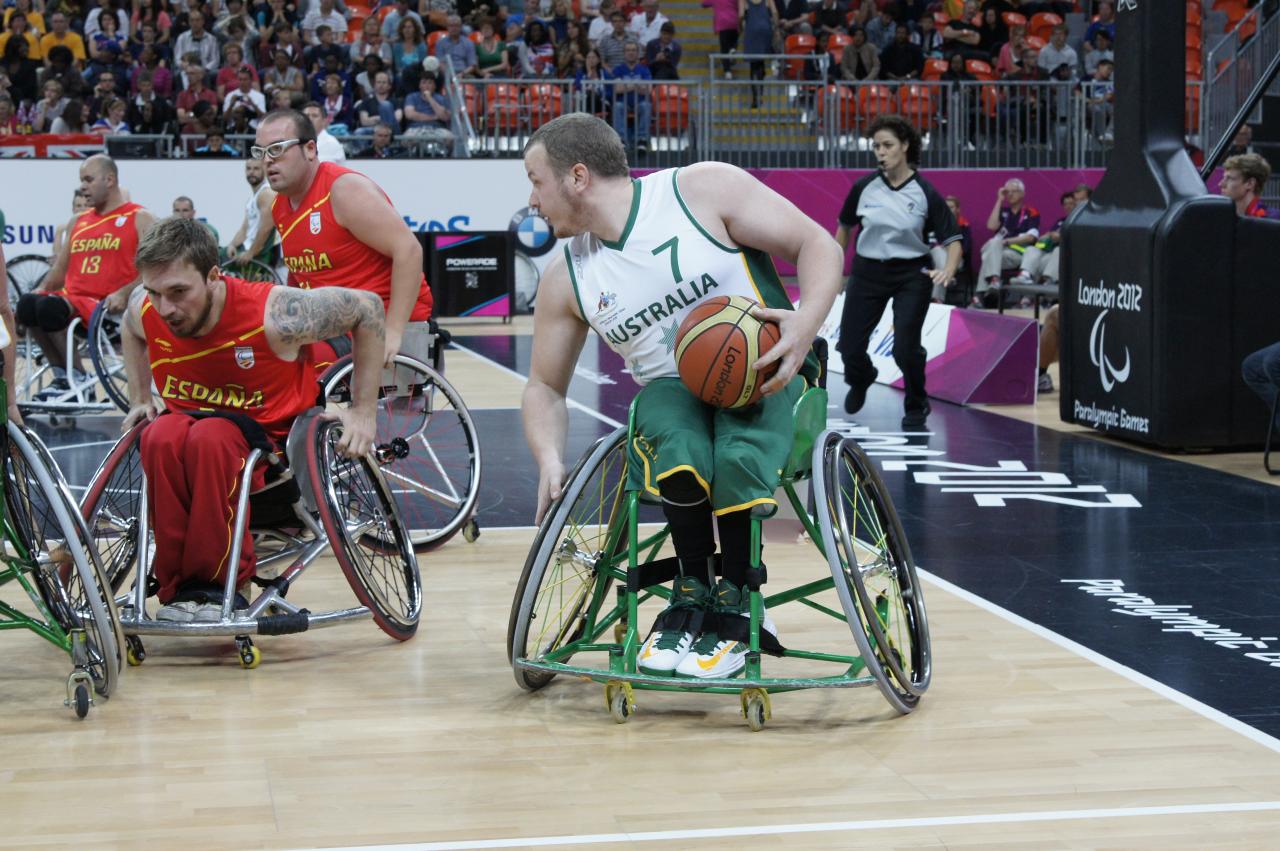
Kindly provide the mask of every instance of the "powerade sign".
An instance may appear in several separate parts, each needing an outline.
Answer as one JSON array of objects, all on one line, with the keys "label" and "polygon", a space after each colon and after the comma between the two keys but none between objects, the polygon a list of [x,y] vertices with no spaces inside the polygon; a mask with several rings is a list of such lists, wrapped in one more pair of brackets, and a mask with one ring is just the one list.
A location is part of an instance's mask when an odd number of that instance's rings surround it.
[{"label": "powerade sign", "polygon": [[1146,291],[1141,284],[1100,279],[1091,282],[1081,276],[1069,296],[1075,307],[1071,320],[1076,326],[1071,332],[1076,341],[1087,341],[1087,350],[1075,352],[1071,399],[1073,420],[1103,431],[1120,431],[1145,437],[1151,430],[1150,402],[1143,378],[1152,366],[1138,361],[1150,358],[1149,334],[1146,329],[1150,321],[1144,317]]}]

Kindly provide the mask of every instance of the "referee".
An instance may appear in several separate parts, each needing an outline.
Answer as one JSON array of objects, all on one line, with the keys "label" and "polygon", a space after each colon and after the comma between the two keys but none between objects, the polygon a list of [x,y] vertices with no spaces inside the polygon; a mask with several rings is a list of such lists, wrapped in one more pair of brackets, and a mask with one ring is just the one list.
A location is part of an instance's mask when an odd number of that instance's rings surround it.
[{"label": "referee", "polygon": [[[855,183],[841,209],[836,237],[843,250],[847,249],[851,229],[860,226],[853,269],[846,291],[838,349],[843,357],[845,379],[849,387],[844,410],[851,415],[863,408],[867,390],[878,374],[867,353],[869,338],[891,298],[893,302],[894,328],[893,357],[903,374],[905,389],[903,429],[923,428],[930,410],[925,389],[926,352],[921,344],[921,333],[934,285],[950,286],[962,256],[961,236],[955,220],[942,195],[916,172],[922,143],[914,126],[898,115],[885,115],[876,120],[869,129],[879,169]],[[928,233],[948,252],[943,269],[930,269]]]}]

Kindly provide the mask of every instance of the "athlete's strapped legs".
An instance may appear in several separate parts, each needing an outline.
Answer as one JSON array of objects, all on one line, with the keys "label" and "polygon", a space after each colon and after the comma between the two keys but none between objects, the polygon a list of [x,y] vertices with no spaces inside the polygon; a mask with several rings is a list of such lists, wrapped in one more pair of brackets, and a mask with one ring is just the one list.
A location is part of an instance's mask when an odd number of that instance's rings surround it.
[{"label": "athlete's strapped legs", "polygon": [[[149,509],[155,536],[154,575],[159,584],[158,597],[164,605],[156,617],[161,620],[212,621],[220,617],[217,602],[231,550],[235,508],[239,495],[239,481],[251,448],[236,423],[220,417],[196,418],[183,414],[165,413],[148,426],[142,434],[140,450],[143,467],[149,482]],[[239,586],[253,578],[255,561],[251,535],[245,531],[235,585]],[[254,489],[264,484],[261,470],[254,475]]]},{"label": "athlete's strapped legs", "polygon": [[18,322],[27,328],[52,366],[59,370],[65,370],[66,356],[64,350],[65,331],[75,317],[75,313],[70,303],[58,295],[32,292],[21,295],[14,313]]}]

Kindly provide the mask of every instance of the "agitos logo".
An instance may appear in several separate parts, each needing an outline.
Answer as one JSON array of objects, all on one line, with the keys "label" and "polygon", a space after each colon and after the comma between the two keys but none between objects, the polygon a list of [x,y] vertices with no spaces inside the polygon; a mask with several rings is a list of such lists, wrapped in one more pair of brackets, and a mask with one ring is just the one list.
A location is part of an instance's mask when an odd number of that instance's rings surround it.
[{"label": "agitos logo", "polygon": [[1106,330],[1104,320],[1109,310],[1103,310],[1096,319],[1091,331],[1089,348],[1091,361],[1099,370],[1100,380],[1104,391],[1110,392],[1115,385],[1127,381],[1131,370],[1130,354],[1127,345],[1124,350],[1124,367],[1117,368],[1106,356],[1105,337]]}]

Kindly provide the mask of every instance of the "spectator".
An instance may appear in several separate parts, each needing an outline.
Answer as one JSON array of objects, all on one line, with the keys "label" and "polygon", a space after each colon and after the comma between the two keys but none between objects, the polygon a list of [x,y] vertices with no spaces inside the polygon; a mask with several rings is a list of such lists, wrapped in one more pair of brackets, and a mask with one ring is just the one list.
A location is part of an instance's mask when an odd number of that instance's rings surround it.
[{"label": "spectator", "polygon": [[7,75],[9,82],[9,94],[20,102],[32,103],[37,98],[39,64],[29,58],[29,43],[24,39],[11,39],[0,52],[0,75]]},{"label": "spectator", "polygon": [[305,71],[307,70],[306,59],[306,48],[297,29],[286,24],[282,24],[274,29],[274,42],[263,43],[260,48],[260,64],[264,66],[270,64],[275,51],[284,51],[288,56],[291,64]]},{"label": "spectator", "polygon": [[[740,35],[739,0],[702,0],[702,5],[713,9],[713,27],[718,37],[719,53],[730,54],[736,51]],[[725,79],[732,79],[733,61],[725,58],[721,63]],[[608,62],[608,55],[602,52],[602,56],[606,61],[606,67],[612,67]],[[834,4],[835,0],[824,0],[824,5],[829,2]]]},{"label": "spectator", "polygon": [[349,132],[350,128],[355,122],[353,106],[351,97],[344,92],[344,81],[338,73],[330,73],[325,78],[323,84],[323,97],[319,102],[325,113],[328,126],[340,128],[340,132]]},{"label": "spectator", "polygon": [[242,49],[238,44],[228,43],[224,50],[224,63],[218,72],[215,81],[215,90],[219,98],[225,98],[228,92],[238,85],[240,71],[247,71],[250,75],[252,88],[259,89],[259,78],[256,69],[250,64],[244,61],[244,54]]},{"label": "spectator", "polygon": [[393,45],[393,61],[396,74],[402,81],[406,72],[410,69],[417,69],[427,56],[427,48],[423,38],[423,30],[419,19],[416,15],[404,17],[398,31],[398,37]]},{"label": "spectator", "polygon": [[202,102],[208,104],[216,111],[218,103],[216,93],[204,85],[205,73],[202,65],[198,64],[189,67],[187,73],[188,85],[176,98],[176,110],[178,121],[184,133],[194,123],[194,113],[196,104]]},{"label": "spectator", "polygon": [[790,35],[799,34],[812,34],[813,30],[809,20],[810,16],[810,6],[807,0],[788,0],[781,13],[780,27],[783,39]]},{"label": "spectator", "polygon": [[328,130],[328,121],[323,109],[318,103],[310,102],[303,107],[303,113],[311,122],[317,136],[316,145],[318,159],[322,162],[338,162],[345,161],[347,155],[342,145]]},{"label": "spectator", "polygon": [[1085,53],[1084,60],[1085,76],[1090,79],[1095,78],[1098,65],[1105,60],[1114,62],[1114,52],[1112,48],[1113,40],[1110,32],[1104,28],[1095,33],[1094,44],[1094,49]]},{"label": "spectator", "polygon": [[[181,125],[179,129],[180,134],[187,136],[204,137],[209,133],[220,129],[219,122],[219,113],[216,105],[204,100],[195,101],[190,114],[190,121],[185,125]],[[195,150],[195,142],[191,140],[184,140],[189,152]]]},{"label": "spectator", "polygon": [[659,37],[649,42],[646,48],[646,62],[654,80],[679,80],[678,66],[682,55],[682,47],[675,39],[675,25],[667,20],[661,27]]},{"label": "spectator", "polygon": [[635,40],[627,30],[626,19],[622,12],[616,10],[611,17],[612,31],[600,40],[597,45],[607,68],[614,68],[621,64],[625,61],[625,46],[630,43],[635,44]]},{"label": "spectator", "polygon": [[628,32],[638,44],[646,45],[659,37],[662,24],[667,22],[668,18],[659,11],[659,0],[642,0],[642,10],[633,14],[628,25]]},{"label": "spectator", "polygon": [[222,17],[213,25],[213,33],[223,39],[242,39],[247,37],[255,40],[259,37],[259,33],[254,16],[247,10],[244,0],[225,0],[225,11]]},{"label": "spectator", "polygon": [[130,127],[125,118],[127,106],[122,98],[115,97],[105,103],[103,107],[104,115],[97,120],[91,127],[91,132],[102,135],[130,135]]},{"label": "spectator", "polygon": [[301,94],[282,87],[278,87],[272,91],[270,104],[272,110],[285,109],[294,108],[295,101],[301,100]]},{"label": "spectator", "polygon": [[1088,204],[1090,202],[1093,190],[1088,184],[1083,182],[1078,184],[1073,191],[1073,196],[1078,207]]},{"label": "spectator", "polygon": [[373,91],[373,80],[376,74],[386,69],[380,58],[375,54],[370,54],[364,57],[363,68],[355,77],[353,97],[359,100],[369,96]]},{"label": "spectator", "polygon": [[423,74],[419,82],[419,90],[405,99],[404,116],[407,124],[406,135],[421,138],[427,141],[448,144],[452,142],[453,136],[451,129],[451,108],[448,99],[437,91],[437,82],[434,74]]},{"label": "spectator", "polygon": [[[508,21],[516,21],[520,23],[523,29],[527,32],[529,25],[535,21],[542,21],[545,25],[546,21],[541,12],[541,5],[540,0],[524,0],[521,12],[510,14],[508,16]],[[513,12],[516,4],[512,1]]]},{"label": "spectator", "polygon": [[312,10],[303,20],[301,27],[304,41],[314,45],[320,43],[316,30],[322,25],[327,25],[333,33],[336,41],[346,34],[347,28],[346,19],[334,9],[334,0],[318,0],[318,7]]},{"label": "spectator", "polygon": [[136,78],[136,91],[130,103],[128,121],[136,133],[165,132],[160,130],[150,129],[143,129],[144,125],[149,128],[161,127],[172,120],[172,105],[158,92],[153,71],[143,70]]},{"label": "spectator", "polygon": [[13,13],[7,20],[5,24],[5,32],[0,35],[0,55],[5,50],[10,41],[25,41],[28,46],[28,58],[39,60],[42,56],[41,51],[41,43],[38,35],[30,28],[27,16],[22,13]]},{"label": "spectator", "polygon": [[1004,77],[1017,72],[1020,59],[1026,47],[1026,27],[1017,25],[1010,28],[1010,39],[1001,46],[996,60],[993,65],[995,71],[999,76]]},{"label": "spectator", "polygon": [[895,18],[896,6],[892,4],[887,4],[880,8],[879,13],[870,19],[865,27],[867,41],[881,53],[892,44],[895,38],[896,26]]},{"label": "spectator", "polygon": [[[612,125],[623,141],[625,148],[647,154],[651,113],[651,107],[646,82],[652,79],[649,69],[639,62],[639,45],[634,41],[626,41],[624,48],[624,59],[610,73],[615,82],[614,89]],[[631,129],[631,117],[634,117],[634,134]]]},{"label": "spectator", "polygon": [[[269,44],[274,38],[279,29],[283,27],[292,28],[296,26],[298,19],[292,5],[286,5],[286,0],[270,0],[267,4],[258,6],[256,12],[256,19],[261,41]],[[377,20],[375,16],[369,16],[372,20]]]},{"label": "spectator", "polygon": [[1067,42],[1068,29],[1065,24],[1059,24],[1053,27],[1050,42],[1040,50],[1038,61],[1039,67],[1050,73],[1055,72],[1062,64],[1070,65],[1070,79],[1075,80],[1079,72],[1079,60],[1075,51]]},{"label": "spectator", "polygon": [[[1245,382],[1262,400],[1268,412],[1274,409],[1277,395],[1280,391],[1280,343],[1275,343],[1246,356],[1242,364],[1242,375]],[[1273,431],[1278,424],[1273,421],[1270,426]],[[1276,419],[1280,422],[1280,410]]]},{"label": "spectator", "polygon": [[[104,73],[111,73],[117,88],[117,93],[123,93],[127,87],[125,83],[131,71],[119,44],[112,42],[104,45],[97,57],[90,62],[85,74],[87,79],[94,79]],[[102,36],[101,30],[95,38]]]},{"label": "spectator", "polygon": [[[599,41],[612,31],[612,15],[617,9],[615,0],[601,0],[598,14],[592,19],[588,28],[588,39],[594,46],[598,46]],[[724,0],[724,2],[734,2],[734,13],[736,21],[736,0]]]},{"label": "spectator", "polygon": [[60,116],[52,120],[50,132],[54,134],[80,134],[87,133],[89,128],[85,118],[85,110],[84,103],[78,99],[71,99],[67,103]]},{"label": "spectator", "polygon": [[553,43],[558,45],[567,40],[569,32],[569,26],[577,23],[572,14],[572,9],[568,0],[554,0],[552,11],[552,17],[546,22],[551,33]]},{"label": "spectator", "polygon": [[1059,252],[1062,228],[1076,206],[1076,201],[1072,191],[1066,191],[1060,197],[1063,213],[1050,232],[1043,235],[1023,253],[1019,272],[1010,282],[1014,284],[1028,285],[1041,283],[1041,279],[1046,279],[1049,284],[1057,285],[1060,271]]},{"label": "spectator", "polygon": [[1227,157],[1243,154],[1253,153],[1252,138],[1253,133],[1251,125],[1244,123],[1236,133],[1226,153]]},{"label": "spectator", "polygon": [[481,38],[476,47],[477,64],[479,76],[504,78],[510,76],[510,66],[507,55],[507,45],[497,37],[495,30],[495,20],[491,17],[486,17],[481,20],[479,30]]},{"label": "spectator", "polygon": [[305,89],[305,80],[301,71],[295,66],[291,64],[287,51],[278,48],[273,54],[273,66],[266,70],[263,76],[264,93],[269,97],[275,89],[282,88],[291,93],[295,92],[300,94]]},{"label": "spectator", "polygon": [[1039,372],[1037,389],[1038,393],[1046,393],[1053,392],[1054,387],[1053,381],[1048,368],[1059,359],[1060,319],[1059,305],[1055,304],[1044,313],[1039,338]]},{"label": "spectator", "polygon": [[76,97],[88,92],[89,86],[78,67],[73,54],[67,46],[58,45],[49,49],[45,54],[46,66],[44,80],[56,80],[61,83],[65,94],[69,97]]},{"label": "spectator", "polygon": [[[972,228],[966,217],[962,214],[960,201],[957,196],[947,195],[944,200],[955,219],[961,238],[961,260],[958,271],[967,274],[970,268],[972,243]],[[947,251],[945,247],[937,243],[936,234],[931,234],[931,243],[930,254],[934,269],[944,268],[947,258]],[[947,302],[947,290],[955,287],[958,279],[954,279],[947,284],[934,284],[932,292],[932,300],[940,303]]]},{"label": "spectator", "polygon": [[983,9],[978,27],[979,40],[978,49],[988,61],[992,61],[998,54],[1001,45],[1009,40],[1009,33],[1008,28],[1001,18],[999,10],[987,4]]},{"label": "spectator", "polygon": [[576,21],[571,21],[567,27],[563,38],[556,41],[556,63],[558,76],[567,79],[571,79],[581,65],[585,64],[585,56],[592,46],[587,36],[585,28]]},{"label": "spectator", "polygon": [[109,71],[103,71],[98,76],[96,85],[86,103],[87,110],[86,121],[93,122],[102,114],[106,103],[119,95],[115,79],[114,73]]},{"label": "spectator", "polygon": [[997,199],[987,222],[987,228],[996,234],[982,247],[980,272],[973,303],[975,307],[982,306],[987,291],[999,286],[1002,270],[1020,267],[1022,253],[1013,247],[1033,245],[1039,238],[1040,215],[1037,210],[1025,204],[1025,187],[1022,181],[1012,177],[998,190]]},{"label": "spectator", "polygon": [[910,42],[910,28],[905,24],[899,24],[896,29],[893,43],[882,52],[881,57],[882,71],[887,79],[898,81],[917,80],[923,71],[924,57],[920,47]]},{"label": "spectator", "polygon": [[242,153],[227,143],[224,132],[216,128],[209,131],[205,136],[205,143],[193,150],[193,156],[201,158],[240,158]]},{"label": "spectator", "polygon": [[[816,36],[820,47],[824,46],[831,35],[845,33],[847,28],[847,18],[843,7],[835,0],[822,0],[814,13],[815,19]],[[879,46],[873,45],[879,54]],[[867,37],[865,31],[863,37]]]},{"label": "spectator", "polygon": [[881,69],[879,52],[867,41],[865,31],[859,27],[852,30],[852,42],[843,49],[840,64],[840,75],[843,80],[854,81],[879,79]]},{"label": "spectator", "polygon": [[383,21],[383,36],[394,45],[402,39],[404,32],[403,22],[406,18],[413,20],[417,26],[417,32],[420,39],[425,30],[425,25],[418,13],[409,9],[408,0],[396,0],[393,11],[389,13]]},{"label": "spectator", "polygon": [[169,45],[171,40],[172,20],[166,9],[165,0],[135,0],[130,18],[130,32],[138,44],[142,43],[140,38],[143,27],[150,25],[153,29],[156,44]]},{"label": "spectator", "polygon": [[511,77],[533,76],[533,70],[529,57],[529,50],[523,35],[523,29],[520,23],[512,22],[507,25],[505,44],[506,44],[508,64],[511,69]]},{"label": "spectator", "polygon": [[62,12],[54,12],[50,18],[51,30],[40,39],[40,52],[48,65],[51,61],[51,50],[56,47],[61,46],[70,50],[74,61],[82,64],[87,60],[87,56],[84,42],[80,35],[69,30],[69,23],[67,15]]},{"label": "spectator", "polygon": [[555,51],[546,25],[543,21],[535,19],[527,24],[525,31],[525,43],[527,47],[527,61],[531,68],[534,76],[546,76],[552,74],[555,69]]},{"label": "spectator", "polygon": [[0,137],[6,136],[17,135],[19,131],[16,112],[13,101],[7,93],[0,93]]},{"label": "spectator", "polygon": [[977,0],[965,0],[962,15],[952,17],[942,31],[944,57],[949,59],[957,53],[966,58],[979,58],[989,61],[990,56],[984,56],[981,50],[981,31],[972,21],[977,12]]},{"label": "spectator", "polygon": [[310,99],[319,102],[325,95],[325,81],[331,75],[337,75],[343,83],[344,91],[350,91],[347,74],[342,70],[342,64],[337,57],[328,54],[324,59],[324,66],[311,75],[307,92]]},{"label": "spectator", "polygon": [[158,40],[156,27],[153,23],[147,22],[141,25],[130,45],[130,51],[136,61],[140,61],[144,51],[149,47],[162,60],[167,62],[171,56],[171,48]]},{"label": "spectator", "polygon": [[393,97],[391,79],[388,72],[380,71],[375,74],[372,93],[358,104],[356,111],[357,134],[372,134],[378,126],[387,125],[399,127],[404,114]]},{"label": "spectator", "polygon": [[1260,202],[1260,195],[1265,188],[1271,174],[1270,164],[1258,154],[1240,154],[1228,158],[1223,165],[1224,171],[1220,186],[1220,192],[1234,202],[1238,215],[1245,217],[1268,218],[1268,211]]},{"label": "spectator", "polygon": [[[774,35],[777,29],[778,13],[774,0],[739,0],[740,16],[743,22],[743,51],[747,54],[769,54],[773,52]],[[750,78],[754,81],[763,80],[765,68],[764,59],[752,59],[748,62]],[[751,90],[751,109],[758,109],[761,87],[752,85]]]},{"label": "spectator", "polygon": [[1114,113],[1114,94],[1115,86],[1113,77],[1114,63],[1108,59],[1098,63],[1094,78],[1083,85],[1082,91],[1088,105],[1090,125],[1094,138],[1103,143],[1109,143],[1114,140],[1112,124]]},{"label": "spectator", "polygon": [[941,34],[936,27],[933,14],[929,13],[921,16],[918,20],[916,31],[912,33],[911,38],[912,43],[918,45],[926,58],[943,58],[943,42]]},{"label": "spectator", "polygon": [[220,61],[220,51],[216,37],[205,30],[205,15],[198,11],[192,11],[189,16],[189,30],[180,34],[175,41],[174,50],[176,56],[183,57],[193,52],[198,55],[200,63],[209,74],[216,75]]},{"label": "spectator", "polygon": [[373,16],[369,16],[363,21],[361,33],[352,44],[350,48],[350,60],[353,65],[363,64],[365,57],[372,55],[377,56],[384,66],[390,66],[393,61],[391,43],[383,37],[378,20]]},{"label": "spectator", "polygon": [[[999,108],[1002,121],[1014,137],[1014,143],[1031,142],[1043,142],[1048,126],[1051,111],[1041,98],[1045,93],[1043,87],[1031,85],[1011,86],[1012,91]],[[1028,47],[1023,52],[1017,70],[1003,78],[1012,82],[1029,83],[1042,83],[1048,79],[1046,72],[1039,66],[1037,49]]]},{"label": "spectator", "polygon": [[581,0],[579,7],[584,24],[590,21],[592,22],[600,16],[603,4],[602,0]]},{"label": "spectator", "polygon": [[304,65],[313,73],[320,70],[333,70],[346,67],[348,63],[348,57],[343,45],[337,43],[335,32],[326,24],[322,24],[316,29],[317,44],[309,47],[304,55]]},{"label": "spectator", "polygon": [[1109,45],[1114,45],[1116,33],[1114,3],[1110,0],[1100,0],[1095,6],[1096,12],[1096,19],[1089,26],[1086,31],[1083,42],[1083,48],[1086,55],[1097,48],[1096,39],[1098,32],[1107,32]]},{"label": "spectator", "polygon": [[372,139],[372,144],[360,152],[356,158],[379,159],[405,158],[406,152],[403,147],[393,144],[393,128],[389,123],[379,122],[371,129]]},{"label": "spectator", "polygon": [[64,96],[62,84],[56,80],[47,80],[43,87],[44,97],[36,104],[32,120],[32,131],[35,133],[52,132],[51,128],[54,120],[60,117],[70,101]]},{"label": "spectator", "polygon": [[[438,39],[435,46],[435,56],[444,64],[445,56],[451,60],[455,76],[474,76],[478,69],[477,55],[474,43],[467,37],[463,35],[461,18],[456,13],[447,17],[446,35]],[[550,38],[546,41],[550,48]]]},{"label": "spectator", "polygon": [[243,108],[249,127],[255,129],[258,121],[267,112],[266,103],[263,93],[254,87],[255,80],[251,68],[242,65],[237,72],[237,87],[226,93],[222,109],[225,114],[238,107]]},{"label": "spectator", "polygon": [[584,102],[583,111],[599,116],[611,116],[612,102],[612,88],[609,84],[610,75],[605,67],[598,48],[591,48],[585,56],[583,67],[576,72],[574,82],[574,91],[583,93]]},{"label": "spectator", "polygon": [[95,35],[102,30],[102,17],[110,17],[115,19],[115,31],[120,34],[126,34],[129,30],[129,16],[121,9],[117,8],[117,0],[98,0],[98,5],[89,11],[85,17],[83,27],[83,33],[86,41],[91,43]]},{"label": "spectator", "polygon": [[33,0],[17,0],[14,4],[4,11],[3,27],[7,27],[11,16],[15,14],[23,14],[27,20],[28,28],[36,33],[38,38],[48,31],[44,16],[41,11],[36,10],[33,4]]}]

